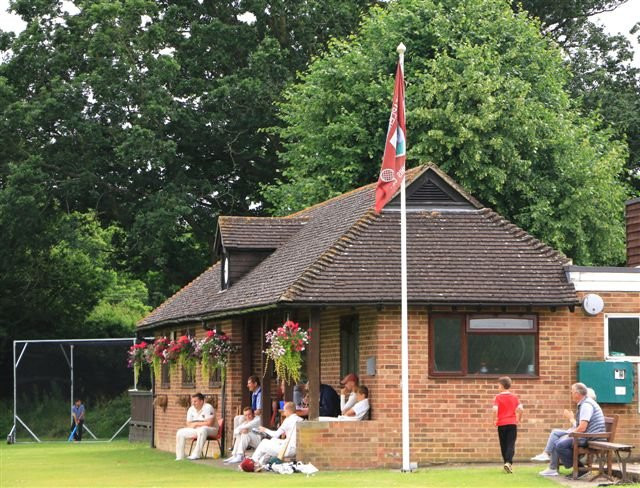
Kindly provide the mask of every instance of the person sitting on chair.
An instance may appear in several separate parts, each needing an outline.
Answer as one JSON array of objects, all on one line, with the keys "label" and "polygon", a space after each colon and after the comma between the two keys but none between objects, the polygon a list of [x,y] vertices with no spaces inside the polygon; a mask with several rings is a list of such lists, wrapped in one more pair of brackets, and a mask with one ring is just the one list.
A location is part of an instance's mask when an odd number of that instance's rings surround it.
[{"label": "person sitting on chair", "polygon": [[[605,431],[605,418],[600,406],[595,401],[588,397],[588,388],[582,383],[576,383],[571,386],[571,395],[572,401],[576,403],[578,408],[578,412],[577,425],[573,432],[582,433],[599,433]],[[579,445],[583,446],[587,444],[587,439],[583,438],[575,439],[568,436],[563,436],[556,441],[551,451],[551,461],[549,467],[538,474],[544,476],[558,476],[558,466],[561,464],[568,468],[573,466],[573,456],[574,442],[578,442]],[[578,473],[575,474],[579,476],[586,474],[587,470],[582,470],[579,465]]]},{"label": "person sitting on chair", "polygon": [[191,460],[199,459],[203,448],[208,436],[214,437],[217,433],[218,427],[215,423],[215,410],[209,403],[205,403],[205,399],[203,393],[196,393],[191,396],[191,407],[188,409],[186,418],[187,422],[187,427],[179,429],[176,434],[176,460],[180,460],[184,459],[184,451],[186,440],[195,438],[196,436],[197,440],[194,452],[187,458]]},{"label": "person sitting on chair", "polygon": [[261,422],[261,417],[255,415],[253,411],[250,407],[244,407],[243,412],[244,422],[240,424],[234,429],[233,436],[233,443],[232,456],[223,462],[227,464],[239,463],[244,459],[246,450],[250,447],[256,448],[260,441],[260,436],[252,430],[260,428]]},{"label": "person sitting on chair", "polygon": [[[272,438],[262,440],[251,457],[255,463],[264,464],[272,457],[281,456],[281,458],[294,456],[296,451],[296,424],[303,420],[296,413],[296,408],[294,402],[288,402],[284,405],[283,414],[285,419],[281,425],[276,431],[270,430],[261,426],[259,430],[269,435]],[[279,438],[284,435],[284,439]]]},{"label": "person sitting on chair", "polygon": [[353,373],[350,373],[345,376],[341,382],[343,386],[340,396],[340,402],[341,414],[343,415],[357,403],[357,395],[356,391],[359,384],[359,379],[357,375]]},{"label": "person sitting on chair", "polygon": [[[577,423],[575,414],[570,410],[564,408],[563,417],[568,420],[570,425],[568,429],[553,429],[549,435],[546,447],[543,452],[531,458],[531,461],[540,462],[551,462],[551,453],[555,445],[559,439],[566,436],[576,428]],[[595,391],[591,388],[587,388],[587,396],[596,402],[597,398]]]},{"label": "person sitting on chair", "polygon": [[356,389],[356,393],[357,401],[352,408],[348,409],[344,414],[337,417],[322,416],[317,420],[322,421],[358,421],[363,419],[369,411],[370,407],[368,396],[368,388],[365,386],[358,386]]}]

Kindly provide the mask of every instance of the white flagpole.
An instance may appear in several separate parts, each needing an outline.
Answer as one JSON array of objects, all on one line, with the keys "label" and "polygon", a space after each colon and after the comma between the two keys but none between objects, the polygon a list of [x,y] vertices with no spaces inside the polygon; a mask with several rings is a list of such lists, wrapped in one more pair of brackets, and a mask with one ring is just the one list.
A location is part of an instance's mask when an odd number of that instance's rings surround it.
[{"label": "white flagpole", "polygon": [[[402,472],[411,472],[410,455],[409,405],[409,381],[408,374],[409,370],[408,357],[408,311],[407,288],[407,256],[406,243],[407,239],[406,230],[406,178],[403,174],[403,179],[401,185],[401,374],[402,396]],[[399,61],[404,79],[404,55],[406,48],[401,42],[396,49],[399,55]],[[406,117],[406,100],[405,102],[405,119]]]}]

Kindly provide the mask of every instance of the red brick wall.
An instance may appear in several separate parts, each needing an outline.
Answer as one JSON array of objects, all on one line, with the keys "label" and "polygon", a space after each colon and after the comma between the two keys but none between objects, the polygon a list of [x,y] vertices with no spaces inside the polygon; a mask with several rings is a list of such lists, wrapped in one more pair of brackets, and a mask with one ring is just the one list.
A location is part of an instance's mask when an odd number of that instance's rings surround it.
[{"label": "red brick wall", "polygon": [[[306,423],[300,427],[299,459],[313,463],[322,469],[373,467],[399,467],[401,463],[400,313],[398,307],[360,307],[356,308],[326,308],[322,313],[319,333],[321,344],[321,381],[338,388],[340,376],[339,351],[339,325],[341,316],[359,313],[359,348],[361,382],[369,387],[372,406],[372,421],[350,423]],[[496,378],[430,378],[428,368],[428,313],[426,307],[413,307],[409,313],[411,461],[421,464],[432,462],[500,461],[500,453],[496,430],[491,421],[491,405],[497,391]],[[604,314],[589,318],[579,307],[572,313],[566,307],[555,310],[533,309],[539,318],[539,377],[514,379],[513,391],[518,394],[525,408],[525,419],[519,428],[515,459],[524,460],[541,451],[551,428],[563,426],[562,410],[575,408],[570,401],[569,386],[576,381],[576,363],[580,360],[604,360]],[[173,451],[176,429],[183,425],[186,409],[175,406],[174,397],[184,391],[175,387],[178,376],[172,379],[171,397],[166,413],[156,408],[156,441],[159,448]],[[632,405],[603,405],[604,413],[620,415],[618,441],[636,443],[640,436],[640,419],[636,378],[636,393]],[[640,293],[600,293],[605,302],[605,313],[640,313]],[[240,377],[241,368],[239,354],[232,358],[228,379],[228,418],[232,418],[246,380]],[[259,334],[252,334],[253,364],[259,364]],[[376,375],[366,376],[366,362],[368,357],[376,357]],[[241,329],[238,321],[225,330],[238,339]],[[530,312],[523,309],[510,309],[506,312]],[[209,390],[198,384],[196,389]]]},{"label": "red brick wall", "polygon": [[[589,316],[577,309],[574,315],[572,334],[576,337],[576,342],[580,346],[573,349],[574,367],[577,361],[581,360],[600,361],[604,360],[604,315],[612,313],[635,313],[640,314],[640,292],[596,292],[603,298],[605,305],[603,312],[594,317]],[[629,443],[637,445],[640,438],[640,422],[638,382],[638,372],[637,365],[634,365],[635,384],[634,389],[634,398],[632,404],[603,404],[603,411],[608,414],[616,414],[620,416],[617,432],[616,440],[623,443]],[[587,293],[578,293],[581,299]]]},{"label": "red brick wall", "polygon": [[[213,388],[203,381],[200,365],[196,371],[196,382],[194,387],[186,388],[182,386],[182,372],[180,367],[175,368],[171,375],[170,388],[156,388],[156,397],[167,395],[167,404],[166,409],[155,405],[155,446],[162,450],[175,451],[175,436],[177,429],[185,426],[187,408],[178,405],[177,400],[184,395],[190,395],[196,392],[202,392],[205,396],[216,395],[219,403],[215,413],[218,419],[222,417],[222,407],[221,388]],[[235,405],[240,404],[241,391],[239,387],[244,384],[240,380],[238,373],[240,369],[240,362],[239,355],[232,355],[227,374],[226,399],[227,420],[235,409]],[[219,328],[229,335],[233,343],[240,344],[241,329],[239,321],[229,321],[216,323]],[[197,340],[205,336],[205,330],[201,324],[193,326]],[[229,433],[230,427],[227,425],[225,430]]]},{"label": "red brick wall", "polygon": [[[412,308],[409,315],[411,460],[420,464],[433,462],[500,461],[500,453],[496,430],[491,421],[491,409],[493,398],[497,392],[496,378],[428,378],[428,314],[425,308]],[[373,377],[362,376],[362,382],[370,387],[373,416],[374,421],[355,423],[308,423],[300,427],[299,457],[324,469],[371,467],[399,467],[401,463],[401,436],[400,341],[399,308],[387,307],[379,310],[360,308],[360,350],[361,372],[366,371],[366,357],[376,355],[378,373]],[[576,364],[578,360],[603,360],[604,314],[591,318],[577,308],[573,313],[564,308],[553,311],[547,309],[533,310],[539,317],[539,378],[514,379],[513,390],[520,398],[525,408],[525,418],[519,429],[515,458],[524,460],[541,451],[545,444],[550,428],[564,426],[563,408],[573,409],[569,393],[569,386],[576,381]],[[334,359],[339,351],[339,316],[345,312],[332,308],[322,315],[322,381],[333,384],[339,373],[339,366]],[[640,415],[637,411],[638,393],[630,405],[603,405],[604,413],[621,415],[618,441],[627,442],[640,438]],[[636,294],[602,294],[606,304],[605,312],[640,312],[640,297]],[[527,312],[522,309],[512,309],[508,312]]]}]

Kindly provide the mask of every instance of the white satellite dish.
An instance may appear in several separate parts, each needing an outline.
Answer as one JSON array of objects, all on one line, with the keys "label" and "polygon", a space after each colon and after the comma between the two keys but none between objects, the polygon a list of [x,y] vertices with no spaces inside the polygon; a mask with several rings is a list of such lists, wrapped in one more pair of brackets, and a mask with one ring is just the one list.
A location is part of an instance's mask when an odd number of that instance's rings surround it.
[{"label": "white satellite dish", "polygon": [[595,294],[587,294],[584,298],[582,304],[583,310],[589,315],[595,316],[603,311],[604,307],[604,301],[599,295]]}]

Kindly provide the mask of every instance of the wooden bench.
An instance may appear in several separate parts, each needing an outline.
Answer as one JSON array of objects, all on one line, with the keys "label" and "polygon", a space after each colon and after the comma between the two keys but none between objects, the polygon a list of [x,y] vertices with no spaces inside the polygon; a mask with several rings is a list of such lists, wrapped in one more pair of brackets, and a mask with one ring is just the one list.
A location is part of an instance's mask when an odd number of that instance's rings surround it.
[{"label": "wooden bench", "polygon": [[[584,464],[591,470],[592,458],[603,454],[607,454],[607,474],[605,475],[604,471],[600,471],[593,479],[599,476],[605,476],[610,479],[612,478],[611,468],[612,464],[612,451],[606,451],[604,452],[600,449],[594,449],[590,447],[593,442],[613,442],[615,438],[618,421],[618,415],[604,416],[605,424],[605,431],[596,433],[574,432],[569,433],[569,436],[573,438],[573,468],[572,475],[573,479],[577,479],[579,471],[579,459],[582,455],[586,455],[587,462]],[[582,446],[578,444],[580,439],[587,439],[587,444]]]},{"label": "wooden bench", "polygon": [[632,450],[635,447],[631,445],[602,441],[592,441],[588,443],[589,448],[596,451],[596,458],[598,459],[599,469],[598,474],[591,479],[595,479],[599,476],[605,476],[604,467],[605,457],[608,464],[608,472],[607,476],[611,477],[611,454],[614,454],[621,470],[621,484],[631,483],[627,476],[626,466]]}]

